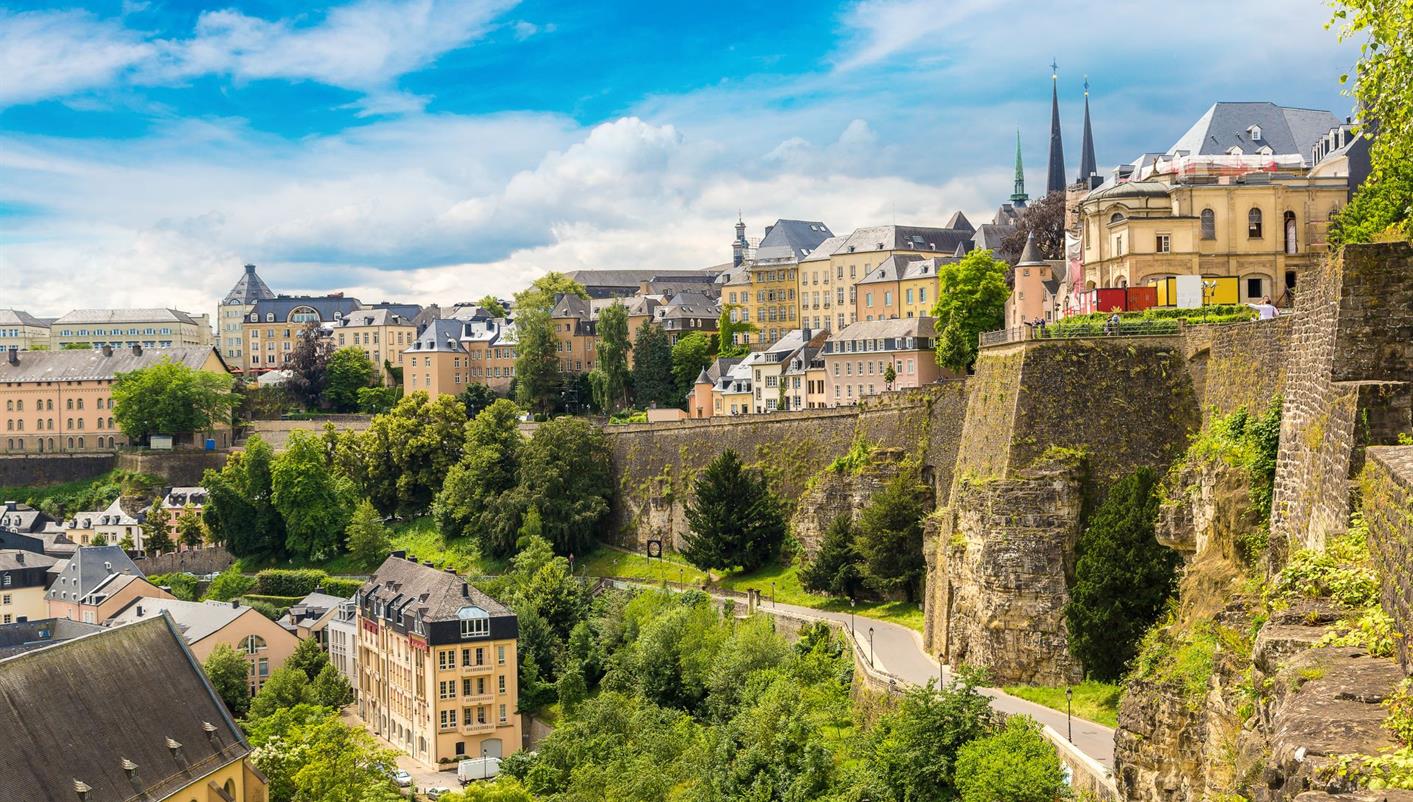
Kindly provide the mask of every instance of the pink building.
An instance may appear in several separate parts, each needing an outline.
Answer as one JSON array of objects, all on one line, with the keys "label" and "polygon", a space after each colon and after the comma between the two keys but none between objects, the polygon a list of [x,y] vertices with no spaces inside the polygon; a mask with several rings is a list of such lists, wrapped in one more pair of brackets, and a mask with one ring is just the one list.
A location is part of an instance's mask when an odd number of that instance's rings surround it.
[{"label": "pink building", "polygon": [[[820,354],[824,361],[826,402],[830,407],[857,403],[861,398],[890,390],[916,388],[940,380],[944,375],[935,358],[935,337],[933,320],[930,316],[855,322],[829,338]],[[888,367],[891,363],[895,374],[891,383],[887,379]]]}]

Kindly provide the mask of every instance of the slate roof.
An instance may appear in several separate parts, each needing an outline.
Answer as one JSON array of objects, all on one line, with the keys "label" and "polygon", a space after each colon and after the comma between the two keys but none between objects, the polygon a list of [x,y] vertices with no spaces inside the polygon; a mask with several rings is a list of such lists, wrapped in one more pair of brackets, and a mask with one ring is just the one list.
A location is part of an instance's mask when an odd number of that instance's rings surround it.
[{"label": "slate roof", "polygon": [[188,502],[195,506],[204,505],[207,497],[207,492],[205,488],[200,486],[187,486],[185,487],[171,487],[167,489],[162,498],[162,504],[164,508],[175,509],[182,509]]},{"label": "slate roof", "polygon": [[256,266],[252,264],[246,264],[242,276],[223,299],[223,303],[228,304],[233,301],[243,305],[249,305],[260,299],[274,298],[275,294],[256,273]]},{"label": "slate roof", "polygon": [[886,338],[912,337],[917,338],[931,338],[935,336],[934,320],[928,316],[914,318],[897,318],[855,322],[829,338],[830,343],[843,341]]},{"label": "slate roof", "polygon": [[71,528],[90,529],[100,526],[133,526],[140,525],[145,519],[145,514],[140,510],[136,515],[123,508],[122,502],[123,498],[120,494],[104,510],[77,512],[71,520]]},{"label": "slate roof", "polygon": [[[247,322],[265,323],[267,314],[274,314],[273,322],[282,324],[289,322],[289,316],[296,308],[309,307],[319,315],[321,322],[329,323],[335,320],[336,314],[345,315],[363,308],[363,304],[356,298],[337,296],[289,296],[282,295],[272,298],[257,300],[248,314],[243,318]],[[250,315],[256,315],[255,321]]]},{"label": "slate roof", "polygon": [[19,570],[27,568],[42,567],[48,568],[59,562],[57,558],[27,550],[17,549],[0,549],[0,571],[13,570]]},{"label": "slate roof", "polygon": [[233,607],[232,603],[212,600],[197,602],[176,599],[144,598],[139,597],[132,600],[109,620],[112,625],[128,623],[158,616],[164,612],[168,614],[188,644],[193,644],[219,631],[245,614],[262,615],[257,611],[246,605]]},{"label": "slate roof", "polygon": [[709,285],[726,266],[719,265],[701,269],[674,270],[670,269],[592,269],[569,271],[566,276],[584,286],[590,295],[600,295],[607,291],[622,291],[628,293],[635,293],[643,281],[690,281],[699,280]]},{"label": "slate roof", "polygon": [[115,349],[107,355],[99,349],[17,352],[17,364],[12,364],[8,359],[0,358],[0,383],[15,382],[99,380],[112,380],[118,373],[131,371],[150,366],[167,359],[199,370],[213,352],[212,348],[184,346],[158,349],[143,349],[141,354],[135,354],[131,348]]},{"label": "slate roof", "polygon": [[1045,260],[1040,256],[1033,232],[1028,235],[1022,251],[1018,259],[1017,265],[1027,265],[1044,264]]},{"label": "slate roof", "polygon": [[[1270,102],[1217,102],[1186,132],[1166,152],[1173,155],[1181,151],[1194,155],[1225,155],[1231,147],[1239,147],[1245,155],[1255,155],[1263,145],[1271,148],[1274,154],[1295,154],[1308,162],[1314,145],[1331,129],[1339,125],[1339,120],[1329,111],[1279,106]],[[1252,140],[1248,129],[1254,125],[1261,127],[1262,140]]]},{"label": "slate roof", "polygon": [[0,528],[22,533],[34,533],[42,531],[47,523],[53,521],[49,516],[24,503],[11,501],[7,501],[0,505]]},{"label": "slate roof", "polygon": [[779,219],[771,226],[755,251],[754,261],[758,263],[779,263],[796,262],[808,256],[817,246],[834,235],[823,222],[783,219]]},{"label": "slate roof", "polygon": [[102,631],[106,628],[100,625],[60,618],[48,618],[0,625],[0,659],[6,658],[81,636]]},{"label": "slate roof", "polygon": [[684,292],[676,295],[655,310],[655,316],[657,320],[709,318],[719,317],[720,309],[717,301],[700,293],[688,293]]},{"label": "slate roof", "polygon": [[435,352],[461,352],[460,340],[463,336],[464,321],[453,319],[439,319],[431,322],[404,353]]},{"label": "slate roof", "polygon": [[[400,305],[394,306],[362,309],[346,314],[339,320],[335,322],[335,328],[395,325],[412,326],[422,308],[415,305]],[[417,310],[411,314],[406,314],[410,310]]]},{"label": "slate roof", "polygon": [[1000,250],[1003,241],[1015,231],[1015,226],[989,223],[981,225],[971,239],[971,244],[977,249],[988,249],[994,251]]},{"label": "slate roof", "polygon": [[957,211],[948,220],[944,228],[956,230],[963,230],[971,233],[975,233],[975,228],[961,211]]},{"label": "slate roof", "polygon": [[389,556],[360,590],[363,597],[381,602],[402,613],[408,614],[420,611],[425,622],[458,621],[458,611],[471,604],[494,616],[514,616],[511,610],[453,573],[415,562],[394,554]]},{"label": "slate roof", "polygon": [[125,309],[79,309],[73,310],[57,318],[52,325],[94,324],[110,324],[167,322],[198,325],[189,313],[171,308],[127,308]]},{"label": "slate roof", "polygon": [[48,327],[50,323],[35,317],[28,313],[21,310],[11,309],[0,309],[0,325],[13,326],[21,325],[23,326]]},{"label": "slate roof", "polygon": [[799,260],[802,262],[825,260],[842,248],[848,237],[835,235],[828,238],[819,243],[806,257]]},{"label": "slate roof", "polygon": [[900,250],[937,252],[949,255],[954,252],[958,243],[972,238],[972,232],[968,230],[910,226],[886,225],[862,228],[855,230],[836,253],[859,253],[884,250]]},{"label": "slate roof", "polygon": [[92,597],[96,594],[107,596],[129,582],[126,578],[146,578],[143,573],[121,548],[115,545],[104,546],[86,546],[76,549],[74,555],[62,563],[56,563],[51,571],[59,574],[45,595],[46,600],[93,603]]},{"label": "slate roof", "polygon": [[317,592],[312,592],[291,606],[286,613],[278,622],[282,627],[291,630],[298,626],[311,626],[331,610],[350,600],[328,594]]},{"label": "slate roof", "polygon": [[[23,745],[23,758],[0,761],[0,786],[6,798],[34,802],[76,802],[75,781],[90,787],[85,802],[125,802],[164,799],[218,769],[244,758],[251,749],[168,618],[159,616],[133,624],[102,630],[0,660],[0,729],[11,743]],[[136,765],[131,777],[124,771],[124,759]]]}]

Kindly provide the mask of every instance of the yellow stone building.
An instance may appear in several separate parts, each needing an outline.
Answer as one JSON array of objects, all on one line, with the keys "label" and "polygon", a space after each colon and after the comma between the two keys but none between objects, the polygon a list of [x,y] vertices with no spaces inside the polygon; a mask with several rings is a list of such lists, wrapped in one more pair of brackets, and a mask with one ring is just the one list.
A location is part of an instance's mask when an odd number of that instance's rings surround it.
[{"label": "yellow stone building", "polygon": [[143,348],[213,347],[209,315],[194,315],[171,308],[131,308],[127,309],[76,309],[58,318],[50,326],[50,347],[54,350],[76,347],[97,349],[105,345],[117,349],[139,346]]},{"label": "yellow stone building", "polygon": [[0,309],[0,351],[13,350],[29,350],[37,347],[43,349],[48,348],[50,344],[50,330],[49,323],[22,310],[8,309]]},{"label": "yellow stone building", "polygon": [[390,385],[396,382],[390,367],[403,367],[403,353],[417,338],[416,318],[407,316],[404,309],[374,308],[347,313],[333,323],[332,334],[336,348],[353,347],[363,351],[373,365],[376,375],[382,383]]},{"label": "yellow stone building", "polygon": [[240,370],[246,365],[243,325],[257,300],[274,298],[275,294],[256,273],[256,265],[246,263],[242,276],[222,300],[218,307],[216,320],[217,326],[215,343],[217,350],[233,369]]},{"label": "yellow stone building", "polygon": [[467,757],[505,757],[520,749],[521,737],[517,680],[518,621],[514,613],[455,574],[407,559],[403,552],[393,552],[356,595],[358,706],[363,721],[373,732],[423,764],[437,767]]}]

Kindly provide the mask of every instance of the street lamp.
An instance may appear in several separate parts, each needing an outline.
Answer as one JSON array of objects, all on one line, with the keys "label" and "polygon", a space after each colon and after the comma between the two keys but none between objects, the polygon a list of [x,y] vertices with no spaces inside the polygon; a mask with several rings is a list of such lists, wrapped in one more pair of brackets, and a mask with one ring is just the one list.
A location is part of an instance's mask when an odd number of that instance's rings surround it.
[{"label": "street lamp", "polygon": [[869,658],[870,668],[874,667],[874,648],[873,644],[874,628],[870,625],[869,632],[870,660]]},{"label": "street lamp", "polygon": [[483,781],[488,778],[488,770],[487,759],[488,751],[483,745],[482,752]]},{"label": "street lamp", "polygon": [[1067,717],[1067,739],[1073,744],[1072,731],[1072,726],[1071,713],[1073,692],[1072,687],[1066,687]]},{"label": "street lamp", "polygon": [[855,614],[855,599],[851,597],[850,600],[850,628],[851,640],[856,641]]},{"label": "street lamp", "polygon": [[773,609],[776,605],[776,601],[775,586],[776,584],[773,580],[771,583],[772,594],[771,595]]}]

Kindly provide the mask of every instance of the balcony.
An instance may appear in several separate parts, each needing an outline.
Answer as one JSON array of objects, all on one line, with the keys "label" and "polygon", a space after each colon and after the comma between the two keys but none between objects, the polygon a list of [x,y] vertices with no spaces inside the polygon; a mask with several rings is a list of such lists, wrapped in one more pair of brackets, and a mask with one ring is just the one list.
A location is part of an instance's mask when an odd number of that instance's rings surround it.
[{"label": "balcony", "polygon": [[494,692],[489,692],[483,693],[464,695],[461,697],[461,703],[466,705],[483,704],[490,704],[494,702],[495,696]]},{"label": "balcony", "polygon": [[488,675],[494,672],[495,665],[491,662],[486,662],[480,664],[462,665],[459,671],[463,674],[476,675]]},{"label": "balcony", "polygon": [[497,725],[492,721],[489,720],[485,722],[480,722],[464,723],[460,725],[459,730],[461,734],[475,734],[493,732]]}]

